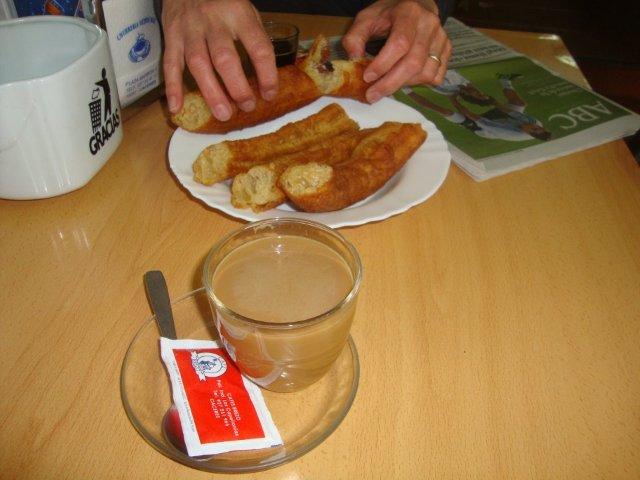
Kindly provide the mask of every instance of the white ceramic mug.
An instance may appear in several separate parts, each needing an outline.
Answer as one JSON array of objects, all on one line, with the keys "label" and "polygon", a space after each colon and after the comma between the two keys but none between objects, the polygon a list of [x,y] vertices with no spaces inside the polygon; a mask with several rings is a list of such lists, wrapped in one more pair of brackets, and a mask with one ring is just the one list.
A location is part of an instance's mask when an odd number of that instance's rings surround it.
[{"label": "white ceramic mug", "polygon": [[44,16],[23,18],[0,22],[0,198],[13,199],[27,199],[44,198],[62,194],[82,187],[98,172],[117,148],[122,138],[122,121],[114,72],[106,32],[83,19]]}]

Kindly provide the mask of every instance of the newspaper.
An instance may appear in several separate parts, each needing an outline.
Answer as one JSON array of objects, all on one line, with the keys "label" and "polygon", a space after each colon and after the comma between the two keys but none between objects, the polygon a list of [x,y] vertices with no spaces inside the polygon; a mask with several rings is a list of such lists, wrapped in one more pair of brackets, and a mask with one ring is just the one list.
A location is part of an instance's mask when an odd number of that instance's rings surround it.
[{"label": "newspaper", "polygon": [[480,64],[489,61],[496,61],[509,59],[520,55],[513,50],[474,29],[468,27],[464,24],[454,18],[449,18],[444,28],[453,46],[452,54],[448,66],[449,69],[455,69],[459,67]]},{"label": "newspaper", "polygon": [[404,88],[394,94],[396,99],[416,109],[435,124],[447,139],[454,162],[476,180],[484,180],[561,156],[633,134],[640,128],[640,117],[619,105],[591,91],[564,79],[541,65],[450,17],[445,26],[453,45],[453,53],[444,82],[439,88],[422,85]]},{"label": "newspaper", "polygon": [[[403,88],[393,95],[396,99],[416,109],[435,124],[447,140],[453,161],[473,178],[480,181],[634,134],[640,127],[640,116],[590,90],[564,79],[531,59],[450,17],[444,27],[453,45],[453,51],[444,82],[439,88],[423,85]],[[331,59],[348,58],[341,45],[341,37],[330,37],[329,41],[331,49]],[[310,47],[311,41],[301,42],[301,55]]]}]

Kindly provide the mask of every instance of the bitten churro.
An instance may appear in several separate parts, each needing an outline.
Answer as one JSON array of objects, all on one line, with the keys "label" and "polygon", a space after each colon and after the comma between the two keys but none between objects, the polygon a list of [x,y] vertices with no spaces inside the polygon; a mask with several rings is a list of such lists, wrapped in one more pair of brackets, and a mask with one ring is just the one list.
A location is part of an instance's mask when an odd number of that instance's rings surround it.
[{"label": "bitten churro", "polygon": [[330,48],[326,38],[320,34],[315,40],[307,56],[294,65],[278,68],[279,90],[275,99],[268,101],[262,99],[255,78],[251,78],[249,82],[256,99],[256,108],[250,112],[240,111],[234,103],[231,119],[222,122],[215,118],[200,91],[190,92],[185,95],[183,108],[170,119],[176,125],[190,132],[203,133],[224,133],[263,123],[288,113],[314,101],[322,95],[353,98],[364,102],[368,86],[362,78],[364,70],[371,60],[366,59],[344,60],[329,60]]},{"label": "bitten churro", "polygon": [[304,71],[313,81],[323,95],[352,98],[365,102],[365,93],[369,85],[363,79],[363,73],[370,60],[366,58],[350,60],[330,60],[330,47],[328,41],[323,35],[318,35],[314,41],[307,56],[299,62],[298,67]]}]

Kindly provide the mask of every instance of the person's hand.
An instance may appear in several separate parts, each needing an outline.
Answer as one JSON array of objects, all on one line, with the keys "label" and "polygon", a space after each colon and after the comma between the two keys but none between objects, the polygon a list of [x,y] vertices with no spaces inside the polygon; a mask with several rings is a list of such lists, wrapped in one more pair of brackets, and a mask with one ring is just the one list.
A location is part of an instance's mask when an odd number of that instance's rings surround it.
[{"label": "person's hand", "polygon": [[164,0],[162,16],[165,44],[163,63],[165,86],[169,110],[174,114],[182,108],[183,100],[182,78],[185,62],[199,87],[205,100],[218,120],[224,121],[229,119],[232,113],[232,102],[236,103],[241,110],[250,111],[255,108],[256,100],[245,75],[234,41],[239,41],[244,47],[254,67],[261,96],[266,100],[271,100],[277,95],[278,79],[273,47],[264,30],[258,13],[248,0]]},{"label": "person's hand", "polygon": [[403,86],[423,83],[439,85],[443,80],[451,53],[451,44],[440,22],[437,7],[433,0],[379,0],[358,13],[353,24],[343,39],[343,45],[350,57],[362,57],[365,53],[365,44],[370,38],[389,35],[385,45],[364,72],[364,80],[371,84],[366,93],[367,100],[372,103],[387,95],[391,94]]}]

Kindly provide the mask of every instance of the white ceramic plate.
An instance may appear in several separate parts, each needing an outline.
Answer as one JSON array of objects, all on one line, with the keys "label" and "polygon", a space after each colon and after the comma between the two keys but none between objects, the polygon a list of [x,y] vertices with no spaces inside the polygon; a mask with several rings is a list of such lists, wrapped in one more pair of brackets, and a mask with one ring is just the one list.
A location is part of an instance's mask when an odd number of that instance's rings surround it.
[{"label": "white ceramic plate", "polygon": [[[311,219],[335,228],[353,226],[384,219],[407,210],[413,206],[423,202],[435,193],[445,180],[449,167],[451,158],[446,142],[438,129],[418,112],[410,107],[390,98],[384,98],[371,106],[353,100],[322,97],[311,104],[267,123],[222,135],[194,134],[178,128],[172,136],[168,152],[170,168],[183,186],[195,197],[207,205],[237,218],[252,221],[282,216]],[[308,117],[330,103],[338,103],[363,128],[375,127],[386,121],[395,121],[421,123],[428,134],[427,139],[401,170],[373,195],[343,210],[323,213],[309,213],[295,210],[291,205],[284,204],[274,209],[259,213],[233,207],[230,201],[230,181],[206,186],[193,181],[192,163],[206,146],[226,140],[244,139],[274,131],[287,123]]]}]

